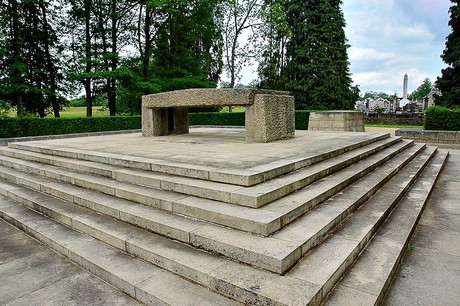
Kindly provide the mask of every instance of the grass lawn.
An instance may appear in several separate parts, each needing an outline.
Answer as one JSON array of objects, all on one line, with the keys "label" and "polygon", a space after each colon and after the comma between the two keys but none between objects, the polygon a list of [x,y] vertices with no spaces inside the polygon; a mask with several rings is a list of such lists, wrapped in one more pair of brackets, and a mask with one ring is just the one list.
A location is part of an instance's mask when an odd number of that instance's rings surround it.
[{"label": "grass lawn", "polygon": [[423,125],[413,125],[395,124],[379,124],[369,123],[365,123],[365,126],[372,127],[392,128],[410,128],[423,129]]},{"label": "grass lawn", "polygon": [[[60,116],[63,117],[86,117],[86,107],[67,107],[60,111]],[[104,108],[100,106],[92,107],[93,117],[102,117],[109,116],[109,112],[108,108]],[[15,117],[16,116],[16,112],[15,110],[11,110],[8,115],[11,117]],[[50,118],[54,117],[53,114],[50,114],[46,117]]]},{"label": "grass lawn", "polygon": [[[86,107],[67,107],[69,108],[64,108],[60,113],[61,117],[86,117]],[[109,112],[108,108],[103,109],[102,107],[98,106],[92,108],[92,113],[93,117],[102,117],[109,116]],[[53,117],[52,113],[51,115],[48,115],[48,117]]]}]

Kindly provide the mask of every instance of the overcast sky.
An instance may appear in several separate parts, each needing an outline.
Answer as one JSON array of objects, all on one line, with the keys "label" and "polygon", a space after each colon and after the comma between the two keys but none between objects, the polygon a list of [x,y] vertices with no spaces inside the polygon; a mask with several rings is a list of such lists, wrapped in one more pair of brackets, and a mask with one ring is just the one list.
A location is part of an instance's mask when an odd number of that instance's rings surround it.
[{"label": "overcast sky", "polygon": [[433,83],[445,66],[440,57],[445,47],[445,39],[452,29],[448,26],[449,16],[448,10],[452,3],[448,0],[344,0],[343,9],[347,25],[345,29],[346,35],[351,46],[348,50],[351,71],[354,84],[359,85],[362,93],[369,91],[382,91],[402,95],[403,76],[406,72],[409,77],[408,93],[412,92],[428,77]]},{"label": "overcast sky", "polygon": [[[428,77],[433,83],[445,66],[440,57],[445,46],[445,38],[452,31],[448,25],[449,17],[448,9],[453,4],[448,0],[344,0],[342,7],[347,25],[345,30],[349,45],[351,46],[348,50],[350,65],[350,70],[355,85],[360,85],[361,93],[368,91],[383,91],[391,94],[395,92],[402,96],[403,77],[406,72],[409,77],[408,93],[414,90]],[[255,66],[244,68],[241,83],[246,84],[257,77]]]}]

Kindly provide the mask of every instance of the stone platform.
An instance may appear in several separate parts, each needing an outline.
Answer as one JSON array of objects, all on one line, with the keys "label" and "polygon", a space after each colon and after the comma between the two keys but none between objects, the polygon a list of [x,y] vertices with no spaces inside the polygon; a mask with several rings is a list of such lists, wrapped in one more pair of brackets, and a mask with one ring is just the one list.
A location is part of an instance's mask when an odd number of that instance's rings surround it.
[{"label": "stone platform", "polygon": [[[313,305],[325,302],[337,283],[342,289],[333,295],[335,300],[341,300],[353,291],[367,292],[366,297],[369,306],[382,300],[447,155],[429,147],[383,133],[365,133],[296,131],[295,139],[270,143],[246,143],[244,129],[191,129],[189,134],[149,138],[142,137],[140,133],[11,143],[0,151],[0,217],[21,229],[143,303],[179,305],[247,304],[262,305]],[[348,273],[362,274],[364,270],[370,277],[343,290],[340,279]],[[163,293],[175,291],[179,284],[188,293],[175,298]]]}]

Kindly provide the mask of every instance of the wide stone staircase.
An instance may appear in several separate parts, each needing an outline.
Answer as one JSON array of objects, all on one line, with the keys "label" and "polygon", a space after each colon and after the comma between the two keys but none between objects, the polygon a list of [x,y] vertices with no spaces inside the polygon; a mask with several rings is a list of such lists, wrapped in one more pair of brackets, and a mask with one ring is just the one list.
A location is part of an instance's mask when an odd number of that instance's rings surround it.
[{"label": "wide stone staircase", "polygon": [[0,148],[0,217],[4,219],[109,283],[146,304],[159,305],[225,305],[238,304],[263,305],[347,305],[358,299],[364,306],[381,303],[448,154],[431,147],[383,134],[364,134],[363,139],[344,146],[331,147],[317,154],[298,154],[245,169],[208,167],[195,163],[173,163],[132,155],[66,147],[56,142],[13,142]]}]

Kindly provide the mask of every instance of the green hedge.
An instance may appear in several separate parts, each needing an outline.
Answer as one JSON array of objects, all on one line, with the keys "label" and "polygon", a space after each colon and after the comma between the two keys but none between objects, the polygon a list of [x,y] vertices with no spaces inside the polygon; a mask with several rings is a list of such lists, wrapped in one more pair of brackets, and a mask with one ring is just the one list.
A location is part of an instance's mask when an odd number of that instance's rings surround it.
[{"label": "green hedge", "polygon": [[[235,112],[229,113],[222,112],[218,113],[189,113],[189,125],[208,125],[231,126],[245,126],[245,112]],[[301,130],[308,130],[308,125],[309,115],[310,111],[306,110],[299,110],[295,112],[295,123],[296,129]]]},{"label": "green hedge", "polygon": [[460,108],[454,109],[449,109],[444,107],[438,106],[433,107],[429,108],[425,110],[424,123],[424,130],[437,130],[456,131],[460,131]]},{"label": "green hedge", "polygon": [[[48,118],[44,119],[32,118],[0,118],[0,138],[7,138],[67,134],[84,133],[123,130],[141,129],[141,116],[117,116],[113,117],[95,117],[89,118],[85,117],[77,118]],[[208,125],[231,126],[245,126],[245,112],[220,113],[189,113],[189,125]],[[296,129],[304,130],[308,129],[308,125],[309,111],[296,111],[295,120]]]},{"label": "green hedge", "polygon": [[189,113],[189,125],[209,125],[230,126],[245,126],[245,112],[233,112],[229,113],[225,112],[220,112],[216,113]]},{"label": "green hedge", "polygon": [[44,119],[32,118],[0,118],[0,138],[52,135],[94,132],[124,130],[137,129],[141,128],[141,116],[116,116],[114,117],[95,117],[89,118],[85,117],[77,118],[48,118]]}]

